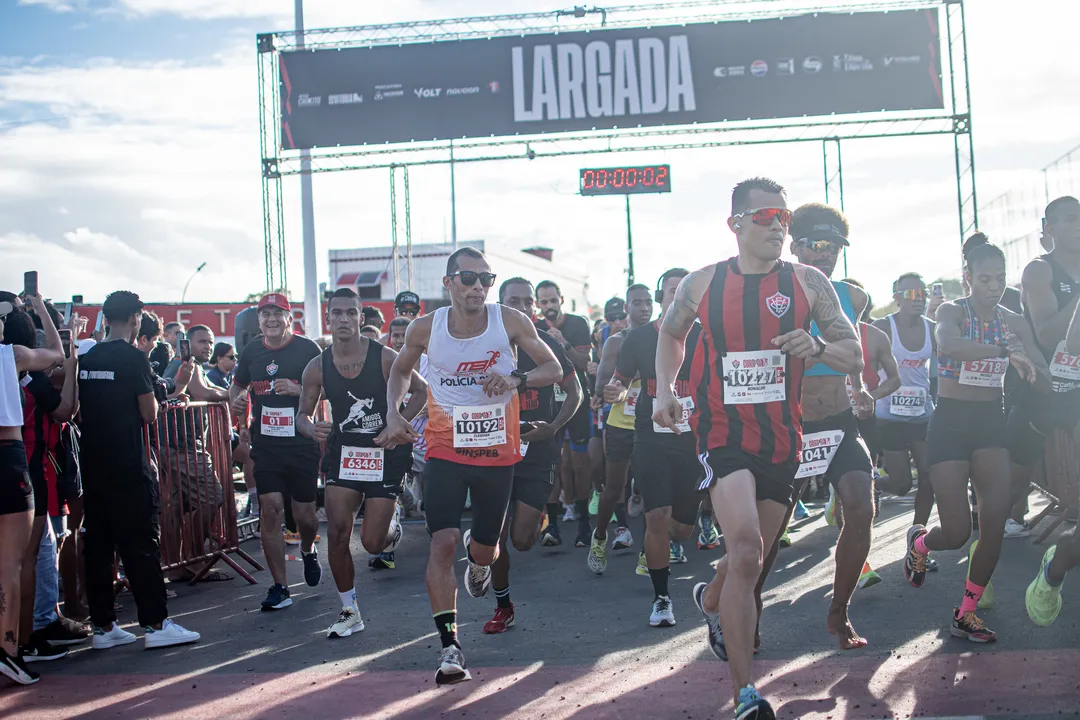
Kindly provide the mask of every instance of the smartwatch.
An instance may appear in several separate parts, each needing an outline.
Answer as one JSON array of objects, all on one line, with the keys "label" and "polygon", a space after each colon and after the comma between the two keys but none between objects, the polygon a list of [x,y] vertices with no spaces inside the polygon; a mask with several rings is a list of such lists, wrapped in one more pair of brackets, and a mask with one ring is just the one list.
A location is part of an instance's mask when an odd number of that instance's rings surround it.
[{"label": "smartwatch", "polygon": [[818,350],[810,357],[817,358],[822,356],[826,350],[827,346],[823,339],[818,336],[813,336],[813,340],[817,344]]},{"label": "smartwatch", "polygon": [[526,387],[528,380],[528,373],[515,368],[510,374],[511,377],[519,378],[520,383],[519,387]]}]

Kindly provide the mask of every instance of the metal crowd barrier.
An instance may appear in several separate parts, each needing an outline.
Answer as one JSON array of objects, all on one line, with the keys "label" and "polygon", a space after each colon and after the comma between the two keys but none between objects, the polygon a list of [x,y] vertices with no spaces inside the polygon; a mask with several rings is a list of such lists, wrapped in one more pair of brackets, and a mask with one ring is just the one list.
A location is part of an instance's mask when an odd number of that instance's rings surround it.
[{"label": "metal crowd barrier", "polygon": [[196,583],[219,561],[224,561],[252,585],[257,581],[229,555],[236,554],[256,570],[263,570],[262,566],[239,547],[236,501],[234,491],[230,416],[227,403],[192,402],[187,404],[163,406],[156,421],[145,429],[145,438],[151,466],[156,468],[159,479],[161,504],[161,550],[163,571],[199,566],[190,582]]},{"label": "metal crowd barrier", "polygon": [[1080,450],[1069,432],[1056,430],[1046,438],[1043,460],[1035,476],[1041,479],[1042,483],[1033,483],[1037,489],[1049,498],[1050,503],[1038,516],[1028,523],[1029,527],[1034,527],[1047,516],[1053,516],[1053,521],[1035,538],[1035,543],[1042,544],[1071,513],[1075,513],[1078,508],[1078,489],[1080,489]]}]

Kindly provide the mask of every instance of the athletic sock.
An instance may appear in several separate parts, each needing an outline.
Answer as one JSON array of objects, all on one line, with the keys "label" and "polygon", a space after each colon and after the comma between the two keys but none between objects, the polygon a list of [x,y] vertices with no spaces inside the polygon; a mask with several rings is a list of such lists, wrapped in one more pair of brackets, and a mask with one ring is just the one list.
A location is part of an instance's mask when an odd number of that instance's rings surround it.
[{"label": "athletic sock", "polygon": [[922,554],[928,555],[930,552],[925,543],[925,539],[929,533],[924,533],[917,538],[914,543],[914,547],[916,551]]},{"label": "athletic sock", "polygon": [[440,636],[443,649],[452,645],[460,648],[461,647],[457,637],[456,611],[446,611],[432,615]]},{"label": "athletic sock", "polygon": [[355,588],[353,588],[348,591],[338,593],[342,603],[343,608],[350,608],[357,609],[357,592]]},{"label": "athletic sock", "polygon": [[626,502],[618,502],[614,509],[614,513],[618,527],[623,528],[627,528],[629,523],[627,511]]},{"label": "athletic sock", "polygon": [[501,589],[497,588],[493,588],[495,596],[497,600],[497,604],[499,608],[508,609],[512,607],[512,603],[510,599],[510,587],[508,583],[506,587]]},{"label": "athletic sock", "polygon": [[580,521],[584,520],[585,522],[589,522],[589,500],[579,500],[574,502],[575,511]]},{"label": "athletic sock", "polygon": [[654,592],[657,597],[669,595],[668,582],[670,569],[667,566],[659,569],[649,569],[649,574],[654,588]]},{"label": "athletic sock", "polygon": [[985,590],[985,586],[981,586],[974,584],[970,579],[967,580],[963,599],[959,610],[958,617],[962,617],[968,613],[976,611],[978,602]]},{"label": "athletic sock", "polygon": [[547,503],[548,525],[549,529],[554,529],[557,533],[558,529],[559,514],[561,510],[561,504],[557,503]]}]

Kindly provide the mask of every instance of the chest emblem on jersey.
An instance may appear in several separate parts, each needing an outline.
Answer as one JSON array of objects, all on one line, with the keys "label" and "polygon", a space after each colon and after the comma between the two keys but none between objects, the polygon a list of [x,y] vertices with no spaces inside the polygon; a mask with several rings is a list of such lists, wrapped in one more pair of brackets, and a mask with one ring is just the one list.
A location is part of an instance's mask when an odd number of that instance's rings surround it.
[{"label": "chest emblem on jersey", "polygon": [[1073,287],[1071,283],[1060,283],[1060,292],[1067,294],[1072,294],[1073,290]]},{"label": "chest emblem on jersey", "polygon": [[466,361],[459,363],[456,374],[460,375],[477,374],[484,374],[493,367],[501,356],[501,351],[493,350],[495,351],[488,351],[488,358],[482,360]]},{"label": "chest emblem on jersey", "polygon": [[269,376],[274,376],[279,368],[279,367],[275,362],[271,361],[271,363],[266,366],[266,370]]},{"label": "chest emblem on jersey", "polygon": [[777,318],[781,318],[789,310],[792,299],[778,292],[766,299],[766,305],[770,312]]},{"label": "chest emblem on jersey", "polygon": [[367,411],[373,408],[375,398],[358,398],[347,390],[348,396],[354,400],[346,419],[339,424],[339,431],[345,433],[375,434],[380,431],[384,424],[381,413],[368,414]]}]

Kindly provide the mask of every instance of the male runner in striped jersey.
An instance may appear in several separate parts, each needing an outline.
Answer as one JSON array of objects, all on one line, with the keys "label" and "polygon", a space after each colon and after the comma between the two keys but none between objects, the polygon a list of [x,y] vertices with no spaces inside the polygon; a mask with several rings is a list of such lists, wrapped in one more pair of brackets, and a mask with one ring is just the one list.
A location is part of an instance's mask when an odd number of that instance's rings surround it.
[{"label": "male runner in striped jersey", "polygon": [[[701,487],[708,490],[725,538],[727,554],[717,565],[714,581],[695,586],[694,599],[708,621],[710,647],[716,652],[722,623],[731,672],[737,720],[773,720],[773,709],[754,688],[752,670],[753,636],[757,615],[753,592],[761,571],[763,548],[772,546],[791,502],[802,439],[800,398],[806,361],[812,357],[845,374],[862,370],[862,351],[851,322],[843,315],[835,289],[818,269],[779,261],[791,219],[784,189],[772,179],[754,178],[736,185],[732,195],[732,215],[727,222],[738,242],[739,256],[692,273],[683,280],[662,324],[656,359],[657,391],[653,420],[677,432],[683,409],[673,387],[685,354],[684,341],[697,318],[704,328],[694,357],[692,425],[705,474]],[[807,332],[813,319],[822,332],[816,339]]]}]

